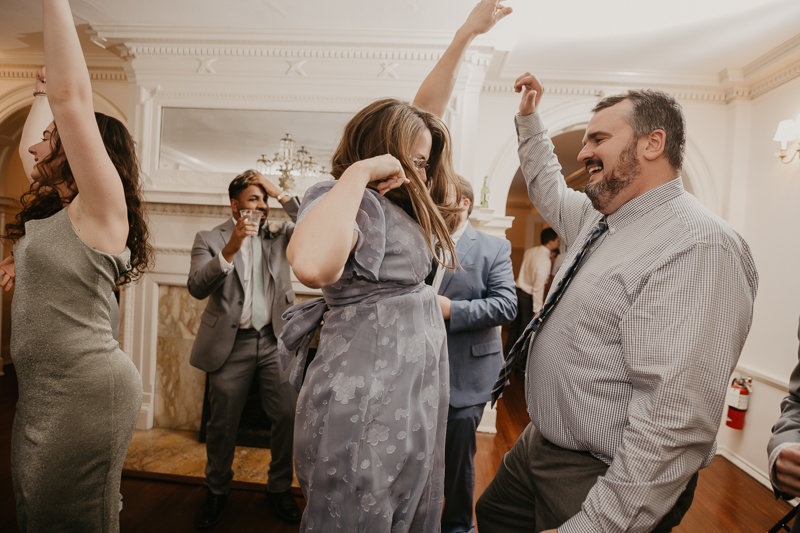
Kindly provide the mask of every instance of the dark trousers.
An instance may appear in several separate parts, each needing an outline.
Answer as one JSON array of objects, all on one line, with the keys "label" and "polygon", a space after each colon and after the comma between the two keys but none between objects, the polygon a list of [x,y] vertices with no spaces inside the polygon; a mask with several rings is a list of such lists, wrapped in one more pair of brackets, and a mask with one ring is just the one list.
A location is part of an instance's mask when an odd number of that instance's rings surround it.
[{"label": "dark trousers", "polygon": [[293,477],[292,448],[297,391],[288,382],[289,369],[284,371],[278,355],[276,339],[270,325],[258,332],[253,329],[239,329],[231,354],[220,369],[209,374],[209,394],[210,414],[207,426],[207,448],[206,485],[214,494],[228,494],[233,476],[232,464],[234,458],[236,437],[240,420],[254,375],[258,381],[263,408],[272,424],[270,440],[271,459],[267,487],[268,492],[281,492],[289,490]]},{"label": "dark trousers", "polygon": [[[529,324],[535,314],[533,308],[533,299],[532,295],[516,287],[517,303],[517,314],[515,318],[509,325],[507,338],[504,349],[504,354],[507,355],[528,324]],[[518,357],[514,368],[519,371],[524,372],[527,359],[527,357]]]},{"label": "dark trousers", "polygon": [[475,478],[474,458],[476,451],[476,430],[482,418],[485,404],[459,408],[450,406],[448,414],[445,449],[445,501],[441,521],[441,533],[459,533],[474,532],[473,511],[473,497]]},{"label": "dark trousers", "polygon": [[[476,506],[479,533],[531,531],[538,533],[545,530],[557,528],[581,510],[582,504],[599,477],[605,474],[608,466],[587,452],[578,452],[561,448],[545,440],[533,424],[529,424],[510,451],[505,455],[495,477],[479,499]],[[673,507],[652,532],[666,533],[679,524],[692,503],[698,476],[696,472]]]}]

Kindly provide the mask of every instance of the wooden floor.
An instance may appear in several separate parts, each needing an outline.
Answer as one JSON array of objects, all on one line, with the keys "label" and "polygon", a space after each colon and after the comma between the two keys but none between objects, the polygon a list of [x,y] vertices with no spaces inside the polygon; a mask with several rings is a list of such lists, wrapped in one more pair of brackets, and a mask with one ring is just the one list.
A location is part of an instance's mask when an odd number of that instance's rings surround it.
[{"label": "wooden floor", "polygon": [[[775,500],[771,492],[722,457],[716,457],[710,467],[701,471],[694,504],[675,533],[764,533],[790,509],[787,503]],[[120,516],[122,533],[182,533],[195,531],[194,520],[197,510],[205,498],[205,489],[201,486],[170,482],[123,478],[121,491],[123,495],[124,509]],[[525,408],[521,383],[513,380],[498,408],[497,421],[498,435],[479,434],[476,461],[476,498],[490,482],[502,457],[510,448],[529,421]],[[268,532],[272,533],[297,532],[299,527],[285,525],[277,519],[260,492],[233,490],[230,496],[221,522],[212,530],[216,533]],[[17,533],[15,506],[10,477],[10,438],[17,393],[13,368],[6,367],[7,375],[0,377],[0,533]],[[297,503],[303,506],[301,497]]]}]

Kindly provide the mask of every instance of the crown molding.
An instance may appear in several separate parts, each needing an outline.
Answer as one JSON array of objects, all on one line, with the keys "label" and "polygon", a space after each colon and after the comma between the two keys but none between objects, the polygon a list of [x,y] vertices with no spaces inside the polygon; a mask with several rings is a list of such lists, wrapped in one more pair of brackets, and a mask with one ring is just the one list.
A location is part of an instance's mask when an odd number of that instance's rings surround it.
[{"label": "crown molding", "polygon": [[[316,47],[321,45],[328,46],[356,46],[374,49],[384,47],[432,48],[444,50],[452,41],[454,31],[376,30],[352,29],[306,28],[301,31],[290,29],[273,29],[167,26],[99,25],[89,25],[85,32],[91,37],[96,37],[102,40],[104,44],[134,43],[204,43],[212,45],[233,44],[263,46],[283,45]],[[482,48],[504,48],[508,46],[505,38],[495,35],[481,35],[473,41],[471,49]]]},{"label": "crown molding", "polygon": [[585,84],[589,82],[595,85],[638,86],[669,86],[688,87],[719,86],[719,78],[718,74],[701,74],[688,72],[651,70],[629,71],[622,71],[611,69],[576,69],[567,67],[555,68],[537,68],[533,65],[513,64],[505,64],[502,69],[500,77],[504,79],[515,79],[522,73],[529,71],[533,72],[539,79],[548,80],[552,82],[575,84]]},{"label": "crown molding", "polygon": [[800,61],[799,61],[768,78],[754,85],[750,89],[750,98],[754,98],[782,85],[800,76]]},{"label": "crown molding", "polygon": [[[546,82],[545,92],[573,95],[589,95],[593,89],[579,89],[589,86],[600,92],[602,88],[649,87],[662,89],[683,100],[720,103],[724,104],[737,100],[752,100],[800,76],[800,33],[798,35],[776,47],[743,67],[726,69],[715,75],[708,75],[682,72],[656,71],[621,72],[612,70],[579,71],[567,69],[544,69],[536,71],[537,76]],[[511,92],[513,80],[520,73],[529,70],[530,66],[508,64],[503,67],[500,80],[487,81],[484,85],[484,90],[490,92]]]},{"label": "crown molding", "polygon": [[[544,93],[565,96],[585,96],[601,98],[607,94],[614,94],[620,87],[599,83],[590,85],[586,84],[572,84],[561,82],[550,82],[545,79]],[[726,103],[726,93],[721,90],[685,89],[668,88],[660,87],[667,92],[679,100],[721,103]],[[483,84],[483,91],[491,93],[515,93],[510,79],[506,82],[496,81],[489,81]]]},{"label": "crown molding", "polygon": [[[304,61],[313,60],[388,61],[423,62],[436,63],[441,57],[443,53],[434,51],[374,49],[351,47],[329,47],[319,46],[311,48],[279,46],[225,45],[218,46],[162,44],[122,44],[117,47],[122,58],[132,58],[150,56],[179,56],[206,57],[267,58],[275,58],[283,60]],[[467,64],[488,67],[492,59],[491,55],[474,51],[465,54],[463,62]],[[292,70],[296,70],[292,64]],[[304,73],[292,72],[304,75]]]},{"label": "crown molding", "polygon": [[742,71],[745,78],[751,78],[768,69],[786,60],[794,64],[800,54],[800,33],[794,37],[756,59],[742,68]]},{"label": "crown molding", "polygon": [[[124,58],[147,56],[179,56],[275,58],[287,60],[361,60],[437,62],[452,39],[452,31],[412,31],[338,30],[325,29],[296,31],[292,30],[166,27],[114,26],[99,25],[87,27],[86,32],[93,40],[101,40],[110,50],[114,50]],[[488,52],[507,48],[506,38],[483,36],[476,38],[465,57],[465,63],[488,67],[492,57]]]},{"label": "crown molding", "polygon": [[290,94],[250,93],[183,91],[164,91],[159,86],[148,93],[150,98],[158,98],[164,101],[176,102],[180,101],[199,100],[219,102],[258,102],[271,103],[280,102],[295,103],[336,104],[355,109],[376,100],[372,97]]},{"label": "crown molding", "polygon": [[[38,70],[42,66],[33,64],[0,64],[0,79],[22,79],[26,80],[35,79]],[[91,80],[115,81],[127,81],[127,75],[122,67],[93,67],[89,66],[89,74]]]},{"label": "crown molding", "polygon": [[[581,85],[554,84],[546,83],[544,91],[547,94],[553,94],[575,96],[585,96],[602,97],[605,91],[593,86]],[[503,81],[497,79],[492,81],[488,81],[483,84],[483,92],[498,93],[514,93],[513,80]]]},{"label": "crown molding", "polygon": [[[758,60],[760,76],[747,76],[748,68],[740,69],[727,69],[718,75],[713,85],[681,84],[679,76],[670,83],[657,83],[643,75],[628,78],[626,83],[621,83],[611,73],[605,77],[598,71],[591,74],[597,76],[591,83],[574,81],[548,77],[546,70],[539,78],[545,82],[545,93],[550,94],[577,96],[592,96],[601,97],[618,89],[634,86],[659,88],[671,94],[678,100],[726,104],[736,100],[752,100],[800,76],[800,39],[798,37],[796,49],[796,60],[787,64],[786,47],[779,47],[784,51],[767,54],[767,56],[780,58],[783,68],[772,67],[768,69]],[[483,92],[513,93],[513,79],[487,80],[483,86]],[[660,73],[659,78],[668,79],[667,73]]]}]

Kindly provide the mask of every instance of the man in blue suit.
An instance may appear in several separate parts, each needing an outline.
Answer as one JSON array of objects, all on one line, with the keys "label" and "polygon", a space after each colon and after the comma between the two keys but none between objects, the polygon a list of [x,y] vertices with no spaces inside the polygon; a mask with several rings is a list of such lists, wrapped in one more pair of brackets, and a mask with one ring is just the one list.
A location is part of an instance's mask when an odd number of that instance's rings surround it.
[{"label": "man in blue suit", "polygon": [[440,267],[434,271],[431,283],[438,292],[447,331],[450,374],[450,401],[447,425],[445,453],[445,502],[442,518],[442,533],[475,532],[473,519],[474,457],[476,450],[476,431],[481,419],[486,402],[490,400],[492,386],[503,364],[503,348],[499,326],[510,322],[515,317],[517,310],[516,288],[510,256],[511,246],[509,241],[476,231],[468,221],[473,205],[473,190],[469,183],[461,177],[461,202],[462,210],[459,227],[452,234],[461,267],[454,272]]}]

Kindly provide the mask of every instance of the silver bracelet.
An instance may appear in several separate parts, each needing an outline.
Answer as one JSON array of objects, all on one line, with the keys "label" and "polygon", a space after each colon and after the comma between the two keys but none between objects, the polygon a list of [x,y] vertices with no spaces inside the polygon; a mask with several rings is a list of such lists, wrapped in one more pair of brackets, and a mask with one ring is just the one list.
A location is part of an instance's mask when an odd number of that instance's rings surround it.
[{"label": "silver bracelet", "polygon": [[288,194],[286,191],[282,191],[275,197],[277,201],[280,201],[284,196],[288,196]]}]

